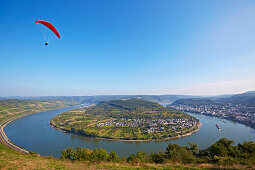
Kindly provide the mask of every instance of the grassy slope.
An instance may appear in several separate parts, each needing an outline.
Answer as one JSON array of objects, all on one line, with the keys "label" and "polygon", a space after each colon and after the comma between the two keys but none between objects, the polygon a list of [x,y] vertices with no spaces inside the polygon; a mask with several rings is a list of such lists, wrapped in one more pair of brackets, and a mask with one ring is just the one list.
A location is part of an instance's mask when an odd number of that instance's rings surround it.
[{"label": "grassy slope", "polygon": [[192,168],[189,166],[168,165],[146,164],[134,165],[121,163],[123,164],[115,163],[104,162],[98,163],[93,163],[78,161],[63,160],[50,157],[42,157],[38,155],[34,154],[35,155],[28,155],[22,154],[1,144],[0,145],[0,169],[187,169],[185,168],[194,169],[202,169],[200,168]]},{"label": "grassy slope", "polygon": [[24,154],[20,153],[1,144],[0,145],[0,169],[87,169],[115,169],[153,169],[157,169],[161,170],[170,169],[191,169],[189,170],[196,169],[216,169],[220,168],[229,169],[252,169],[255,167],[251,167],[236,165],[226,167],[222,166],[212,165],[207,164],[193,165],[182,165],[160,164],[148,164],[150,163],[142,164],[134,164],[122,163],[100,162],[94,162],[76,161],[64,160],[51,157],[44,157],[37,154],[29,155]]}]

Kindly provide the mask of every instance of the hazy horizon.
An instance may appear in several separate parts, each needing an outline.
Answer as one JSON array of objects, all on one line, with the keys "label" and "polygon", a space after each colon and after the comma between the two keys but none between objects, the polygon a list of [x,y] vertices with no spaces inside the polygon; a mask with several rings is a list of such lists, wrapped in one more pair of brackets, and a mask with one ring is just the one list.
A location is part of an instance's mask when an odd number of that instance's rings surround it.
[{"label": "hazy horizon", "polygon": [[158,96],[165,95],[182,96],[182,95],[185,96],[204,97],[210,97],[225,96],[229,96],[233,95],[242,94],[247,92],[255,92],[255,90],[253,91],[254,90],[250,91],[246,91],[239,93],[235,93],[229,94],[231,93],[225,94],[209,95],[201,95],[185,94],[104,94],[88,95],[24,95],[20,96],[18,95],[14,96],[16,95],[4,96],[0,96],[1,97],[7,97],[5,98],[12,97],[75,97],[92,96],[90,97],[95,96],[123,96],[121,95],[126,96],[124,95],[129,96],[140,96],[138,95],[144,96],[148,95],[148,96],[152,95],[153,97],[153,95]]}]

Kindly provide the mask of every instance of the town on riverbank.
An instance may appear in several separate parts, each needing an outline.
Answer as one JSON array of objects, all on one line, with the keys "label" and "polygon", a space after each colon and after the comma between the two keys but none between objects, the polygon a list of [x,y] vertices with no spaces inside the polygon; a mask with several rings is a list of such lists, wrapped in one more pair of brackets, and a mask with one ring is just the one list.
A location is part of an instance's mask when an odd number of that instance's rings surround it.
[{"label": "town on riverbank", "polygon": [[218,117],[230,120],[242,123],[251,127],[255,128],[255,114],[253,113],[249,113],[248,110],[250,109],[245,106],[240,104],[236,105],[228,104],[224,105],[216,104],[210,104],[206,105],[195,106],[179,105],[172,105],[168,107],[181,111],[198,113],[207,115],[212,116]]}]

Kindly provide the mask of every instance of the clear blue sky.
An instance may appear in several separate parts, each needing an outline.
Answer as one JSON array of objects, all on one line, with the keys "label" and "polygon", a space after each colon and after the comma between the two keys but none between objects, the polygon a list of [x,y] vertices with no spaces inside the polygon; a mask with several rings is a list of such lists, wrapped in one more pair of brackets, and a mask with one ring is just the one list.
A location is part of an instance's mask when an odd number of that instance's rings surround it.
[{"label": "clear blue sky", "polygon": [[[40,1],[0,0],[0,96],[13,96],[24,95],[28,96],[51,95],[84,95],[117,94],[194,94],[200,95],[244,92],[243,91],[255,89],[255,1],[239,0],[193,0],[111,0],[75,0],[71,1],[63,0],[59,1],[47,0]],[[60,39],[55,38],[48,46],[44,46],[43,35],[34,21],[39,19],[48,21],[56,26],[61,35]]]}]

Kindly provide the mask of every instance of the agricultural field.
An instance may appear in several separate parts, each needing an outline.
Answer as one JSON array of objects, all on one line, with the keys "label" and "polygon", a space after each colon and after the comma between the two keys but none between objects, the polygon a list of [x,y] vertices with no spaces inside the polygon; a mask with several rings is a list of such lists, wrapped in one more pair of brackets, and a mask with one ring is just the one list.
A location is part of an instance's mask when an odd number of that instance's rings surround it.
[{"label": "agricultural field", "polygon": [[120,100],[115,100],[103,102],[92,106],[84,106],[61,114],[55,117],[51,120],[51,124],[55,127],[69,132],[96,137],[112,139],[131,140],[152,140],[172,138],[180,135],[184,135],[198,129],[199,120],[183,112],[167,108],[155,103],[138,99],[124,99]]},{"label": "agricultural field", "polygon": [[78,103],[67,101],[47,100],[23,100],[13,99],[9,99],[7,100],[0,100],[0,122],[2,122],[11,118],[16,117],[20,117],[28,114],[40,112],[48,110],[56,109],[70,106],[75,105],[79,104]]}]

